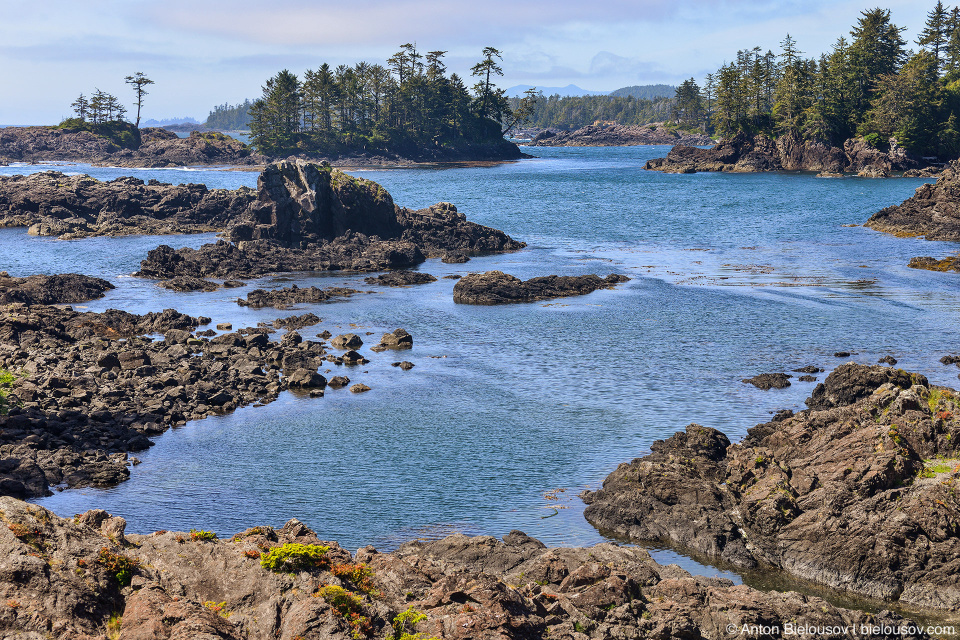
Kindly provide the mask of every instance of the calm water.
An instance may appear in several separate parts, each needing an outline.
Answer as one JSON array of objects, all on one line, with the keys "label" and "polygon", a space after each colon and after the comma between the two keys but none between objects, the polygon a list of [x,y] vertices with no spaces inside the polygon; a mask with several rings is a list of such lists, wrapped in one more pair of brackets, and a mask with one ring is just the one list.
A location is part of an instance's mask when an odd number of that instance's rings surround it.
[{"label": "calm water", "polygon": [[[447,266],[433,259],[420,268],[435,275],[499,269],[525,278],[543,274],[625,273],[634,279],[616,290],[544,303],[484,308],[452,304],[452,279],[403,290],[369,287],[355,274],[301,274],[252,282],[243,292],[257,286],[342,285],[375,291],[340,303],[302,306],[294,311],[252,310],[235,305],[236,290],[178,295],[129,275],[155,245],[198,246],[213,236],[69,240],[29,238],[23,230],[0,230],[1,266],[13,275],[75,271],[108,278],[118,289],[84,307],[94,310],[116,307],[143,312],[171,307],[244,326],[294,313],[316,312],[324,322],[303,332],[368,332],[370,364],[346,374],[374,388],[364,395],[332,390],[319,400],[286,395],[268,406],[196,422],[157,438],[128,482],[109,490],[70,490],[36,501],[65,516],[97,506],[127,518],[131,532],[204,528],[226,535],[256,524],[279,525],[294,516],[350,549],[370,543],[386,549],[413,537],[458,531],[498,535],[518,528],[553,545],[591,544],[602,539],[583,518],[578,492],[598,484],[619,463],[645,454],[653,441],[695,422],[723,430],[734,440],[779,408],[800,408],[814,385],[795,381],[791,388],[764,392],[739,382],[744,377],[812,364],[832,369],[839,349],[858,353],[850,359],[869,364],[889,353],[937,383],[957,386],[957,369],[937,362],[960,345],[960,278],[906,268],[909,257],[957,252],[959,245],[893,238],[858,226],[875,211],[909,197],[922,180],[817,179],[811,175],[671,175],[642,171],[643,161],[666,153],[666,146],[598,149],[535,149],[539,159],[488,167],[353,172],[384,184],[400,205],[418,208],[443,200],[454,202],[471,220],[499,228],[530,245],[525,251]],[[61,169],[107,179],[123,175],[222,187],[255,186],[257,174],[233,171],[97,169],[75,164]],[[370,353],[381,332],[404,326],[415,337],[415,349],[401,355]],[[388,365],[401,358],[417,364],[407,373]],[[49,167],[10,166],[0,173],[21,173]],[[662,551],[659,560],[674,561],[676,554]],[[556,502],[543,495],[561,488]]]}]

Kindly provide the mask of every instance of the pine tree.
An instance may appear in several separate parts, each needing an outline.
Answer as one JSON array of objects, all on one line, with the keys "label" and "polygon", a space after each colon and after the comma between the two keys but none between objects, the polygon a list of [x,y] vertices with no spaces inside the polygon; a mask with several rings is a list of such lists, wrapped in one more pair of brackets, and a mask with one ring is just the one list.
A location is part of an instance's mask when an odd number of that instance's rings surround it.
[{"label": "pine tree", "polygon": [[89,103],[82,92],[79,97],[71,105],[71,107],[81,121],[85,121],[88,111]]},{"label": "pine tree", "polygon": [[945,61],[946,48],[951,36],[949,29],[951,17],[941,0],[938,0],[935,6],[927,15],[925,26],[915,43],[928,51],[934,56],[936,74],[939,75]]},{"label": "pine tree", "polygon": [[131,85],[134,89],[136,96],[136,100],[135,104],[137,108],[135,126],[139,128],[144,95],[147,95],[146,86],[155,83],[143,73],[138,71],[135,75],[125,77],[125,83]]}]

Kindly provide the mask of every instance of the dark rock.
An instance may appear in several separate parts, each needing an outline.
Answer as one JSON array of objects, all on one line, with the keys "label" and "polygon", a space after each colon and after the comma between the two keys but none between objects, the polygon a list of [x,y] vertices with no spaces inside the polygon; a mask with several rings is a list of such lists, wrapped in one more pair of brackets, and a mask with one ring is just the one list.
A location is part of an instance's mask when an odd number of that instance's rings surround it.
[{"label": "dark rock", "polygon": [[824,369],[812,365],[808,365],[801,368],[795,369],[792,371],[799,373],[803,373],[810,374],[819,373],[824,371]]},{"label": "dark rock", "polygon": [[237,288],[241,287],[246,286],[246,283],[238,280],[227,280],[222,283],[225,288]]},{"label": "dark rock", "polygon": [[[864,225],[876,230],[901,236],[923,236],[929,240],[960,241],[960,191],[957,186],[960,182],[960,162],[954,160],[945,168],[935,184],[924,184],[917,188],[915,195],[898,205],[887,207],[872,216]],[[912,260],[910,265],[919,268],[929,268],[918,264],[914,264]]]},{"label": "dark rock", "polygon": [[816,376],[808,375],[801,375],[798,379],[799,381],[806,382],[813,382],[817,381],[817,377]]},{"label": "dark rock", "polygon": [[328,386],[335,388],[340,388],[345,386],[350,383],[350,379],[345,376],[334,376],[328,380]]},{"label": "dark rock", "polygon": [[368,284],[397,287],[402,286],[424,284],[437,281],[437,278],[429,274],[405,270],[401,270],[384,274],[374,277],[367,277],[364,281]]},{"label": "dark rock", "polygon": [[408,361],[397,362],[391,363],[391,366],[398,367],[405,371],[412,369],[415,365]]},{"label": "dark rock", "polygon": [[410,349],[413,345],[413,338],[406,330],[399,328],[392,332],[383,334],[379,346],[392,349]]},{"label": "dark rock", "polygon": [[[743,567],[775,568],[795,577],[910,608],[955,611],[960,599],[953,568],[960,560],[960,531],[950,520],[960,509],[960,497],[946,490],[955,471],[929,471],[924,460],[956,457],[960,428],[955,391],[931,388],[924,377],[883,367],[846,364],[831,373],[818,397],[830,401],[807,403],[815,408],[751,428],[741,444],[730,445],[716,432],[693,425],[665,441],[655,442],[650,455],[619,466],[596,492],[585,492],[586,518],[604,532],[637,540],[664,541]],[[690,445],[691,433],[695,440],[713,443],[699,448]]]},{"label": "dark rock", "polygon": [[355,334],[349,333],[351,334],[342,334],[333,338],[330,342],[332,347],[339,349],[350,350],[358,348],[364,344],[361,338]]},{"label": "dark rock", "polygon": [[242,306],[248,306],[256,308],[269,307],[283,309],[295,304],[308,303],[318,303],[341,299],[361,292],[353,289],[338,287],[330,287],[322,289],[315,287],[301,288],[295,285],[289,287],[271,290],[256,289],[247,294],[246,300],[237,298],[237,303]]},{"label": "dark rock", "polygon": [[442,280],[443,279],[447,279],[458,280],[462,278],[462,276],[458,274],[451,274],[449,275],[443,276]]},{"label": "dark rock", "polygon": [[441,262],[448,264],[462,264],[467,262],[471,259],[466,254],[460,253],[452,252],[448,253],[442,257]]},{"label": "dark rock", "polygon": [[844,358],[852,356],[851,352],[843,351],[839,351],[834,353],[834,357],[840,358]]},{"label": "dark rock", "polygon": [[527,302],[569,296],[584,295],[599,289],[613,288],[619,283],[629,281],[626,276],[614,274],[601,278],[595,275],[573,276],[549,276],[532,278],[526,281],[522,281],[514,276],[498,271],[492,271],[481,273],[471,273],[458,280],[454,287],[454,302],[464,304],[481,304],[486,305]]},{"label": "dark rock", "polygon": [[344,364],[353,365],[365,364],[369,362],[369,360],[365,359],[362,355],[357,352],[353,350],[349,350],[340,356]]},{"label": "dark rock", "polygon": [[179,292],[203,291],[208,292],[214,291],[220,288],[218,284],[204,279],[187,276],[179,276],[168,280],[162,281],[158,284],[164,288]]},{"label": "dark rock", "polygon": [[954,355],[946,355],[941,358],[940,362],[945,365],[956,364],[960,365],[960,356]]},{"label": "dark rock", "polygon": [[306,314],[291,316],[284,318],[278,318],[273,322],[273,326],[278,329],[298,330],[308,326],[312,326],[321,322],[321,318],[312,313],[306,313]]},{"label": "dark rock", "polygon": [[360,383],[356,383],[349,388],[352,393],[362,393],[371,390],[370,386]]},{"label": "dark rock", "polygon": [[783,373],[767,373],[761,374],[749,379],[742,379],[743,383],[751,384],[762,390],[768,390],[772,388],[781,389],[791,386],[789,380],[793,376]]},{"label": "dark rock", "polygon": [[946,272],[951,271],[960,272],[960,255],[955,256],[950,256],[940,259],[928,256],[911,258],[907,267],[918,269],[941,272]]},{"label": "dark rock", "polygon": [[301,368],[294,371],[287,380],[287,384],[292,388],[309,389],[326,387],[327,383],[326,379],[315,370]]},{"label": "dark rock", "polygon": [[887,364],[892,366],[897,364],[897,359],[890,355],[886,355],[878,360],[878,363],[883,364]]},{"label": "dark rock", "polygon": [[103,297],[106,291],[114,289],[114,285],[102,279],[78,274],[34,275],[22,278],[11,278],[4,271],[0,278],[0,305],[18,302],[29,304],[54,304],[83,302]]}]

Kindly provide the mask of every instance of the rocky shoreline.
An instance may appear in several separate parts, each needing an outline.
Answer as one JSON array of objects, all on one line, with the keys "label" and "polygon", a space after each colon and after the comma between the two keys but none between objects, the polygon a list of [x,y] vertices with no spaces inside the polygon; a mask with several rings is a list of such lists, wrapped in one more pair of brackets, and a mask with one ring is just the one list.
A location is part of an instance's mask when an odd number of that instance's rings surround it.
[{"label": "rocky shoreline", "polygon": [[529,146],[547,146],[551,147],[572,146],[626,146],[649,145],[710,145],[715,142],[707,135],[687,132],[665,127],[663,122],[644,125],[594,124],[569,132],[546,129],[542,130],[529,142]]},{"label": "rocky shoreline", "polygon": [[644,169],[673,173],[795,171],[814,171],[829,177],[855,174],[864,177],[888,177],[894,173],[921,169],[927,166],[922,160],[909,156],[902,148],[893,146],[888,153],[875,148],[861,138],[849,138],[841,149],[819,142],[801,139],[794,135],[785,134],[774,140],[762,135],[752,137],[742,132],[731,139],[723,141],[708,150],[686,145],[676,145],[666,157],[649,160]]},{"label": "rocky shoreline", "polygon": [[353,554],[293,519],[279,529],[258,525],[223,540],[210,531],[158,532],[148,535],[126,534],[126,520],[95,509],[69,520],[10,497],[0,497],[0,550],[0,600],[0,631],[21,638],[160,640],[214,639],[225,640],[316,640],[516,638],[657,638],[790,637],[798,628],[825,630],[816,637],[929,638],[920,625],[889,611],[872,614],[836,607],[821,599],[794,593],[766,593],[719,578],[694,577],[676,566],[659,566],[645,550],[606,543],[587,548],[549,548],[518,530],[498,539],[455,535],[437,541],[412,541],[387,554],[367,545]]},{"label": "rocky shoreline", "polygon": [[454,286],[453,297],[455,304],[492,305],[514,303],[522,303],[587,294],[600,289],[614,288],[616,285],[631,280],[626,276],[612,273],[604,279],[594,274],[579,276],[559,276],[555,275],[536,277],[523,281],[516,277],[499,271],[491,271],[482,273],[471,273],[460,278]]},{"label": "rocky shoreline", "polygon": [[[227,413],[245,405],[270,403],[287,389],[322,397],[327,381],[318,368],[368,362],[351,350],[341,356],[330,353],[324,341],[304,340],[294,329],[319,323],[320,319],[310,314],[279,319],[271,325],[236,330],[224,325],[226,333],[198,332],[197,328],[212,321],[208,318],[187,316],[171,309],[141,316],[117,310],[81,313],[68,308],[17,303],[4,306],[0,324],[0,367],[21,375],[8,397],[11,407],[7,415],[0,417],[0,495],[27,497],[49,495],[49,486],[110,486],[128,478],[129,454],[152,446],[149,438],[191,420]],[[269,338],[279,326],[288,329],[277,341]],[[395,332],[384,335],[384,344],[397,342]]]},{"label": "rocky shoreline", "polygon": [[634,540],[663,540],[739,567],[776,570],[838,590],[895,603],[907,609],[955,613],[960,605],[960,591],[955,580],[960,564],[960,418],[956,391],[930,385],[923,376],[885,367],[843,364],[815,389],[802,413],[781,412],[770,422],[751,428],[742,443],[734,444],[720,431],[694,424],[665,441],[656,441],[650,455],[619,466],[597,491],[584,493],[585,517],[600,530]]}]

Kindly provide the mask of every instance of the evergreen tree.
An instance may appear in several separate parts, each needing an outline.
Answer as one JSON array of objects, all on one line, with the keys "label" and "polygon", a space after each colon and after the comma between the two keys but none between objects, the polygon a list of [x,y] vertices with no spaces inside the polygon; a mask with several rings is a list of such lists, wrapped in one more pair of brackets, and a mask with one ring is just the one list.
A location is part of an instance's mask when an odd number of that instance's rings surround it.
[{"label": "evergreen tree", "polygon": [[71,105],[71,107],[81,121],[85,122],[89,107],[89,103],[82,92],[79,97]]},{"label": "evergreen tree", "polygon": [[938,76],[945,62],[946,47],[951,35],[949,31],[951,16],[940,0],[938,0],[935,6],[927,15],[925,27],[916,41],[917,44],[933,55],[935,64],[934,68]]},{"label": "evergreen tree", "polygon": [[130,85],[134,88],[136,96],[136,100],[135,104],[137,108],[135,126],[139,128],[140,119],[144,96],[147,95],[146,86],[155,83],[143,73],[138,71],[135,75],[125,77],[125,83]]}]

